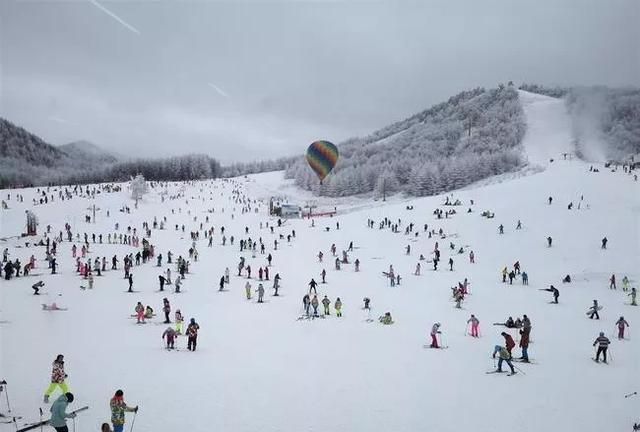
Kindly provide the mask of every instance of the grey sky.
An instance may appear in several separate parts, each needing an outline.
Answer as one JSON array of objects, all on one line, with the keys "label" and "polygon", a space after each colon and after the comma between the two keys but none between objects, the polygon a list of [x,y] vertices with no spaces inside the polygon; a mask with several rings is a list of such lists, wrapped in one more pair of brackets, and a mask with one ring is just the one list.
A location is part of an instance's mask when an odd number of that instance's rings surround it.
[{"label": "grey sky", "polygon": [[640,85],[640,0],[452,1],[283,1],[121,1],[87,0],[64,1],[2,0],[0,4],[0,114],[56,145],[83,138],[116,152],[136,156],[205,152],[225,162],[248,160],[302,153],[313,139],[336,141],[366,133],[412,114],[465,89],[513,80],[517,83]]}]

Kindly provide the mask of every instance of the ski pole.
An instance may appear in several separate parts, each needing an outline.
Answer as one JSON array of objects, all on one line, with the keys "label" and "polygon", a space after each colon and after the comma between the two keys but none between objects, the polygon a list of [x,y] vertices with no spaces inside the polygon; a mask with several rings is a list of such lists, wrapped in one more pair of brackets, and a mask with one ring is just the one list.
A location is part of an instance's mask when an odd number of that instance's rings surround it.
[{"label": "ski pole", "polygon": [[[517,366],[515,365],[513,365],[516,370],[517,370],[523,374],[524,375],[526,375],[526,373],[524,373],[524,371]],[[511,363],[513,364],[513,362]]]},{"label": "ski pole", "polygon": [[131,426],[130,432],[133,432],[135,421],[137,415],[137,411],[138,410],[134,411],[134,414]]},{"label": "ski pole", "polygon": [[[43,419],[43,411],[41,407],[39,407],[40,422],[42,423]],[[40,431],[41,429],[41,432],[43,431],[44,424],[41,424]]]},{"label": "ski pole", "polygon": [[635,391],[633,392],[628,394],[624,396],[624,398],[628,398],[632,396],[637,395],[637,391]]}]

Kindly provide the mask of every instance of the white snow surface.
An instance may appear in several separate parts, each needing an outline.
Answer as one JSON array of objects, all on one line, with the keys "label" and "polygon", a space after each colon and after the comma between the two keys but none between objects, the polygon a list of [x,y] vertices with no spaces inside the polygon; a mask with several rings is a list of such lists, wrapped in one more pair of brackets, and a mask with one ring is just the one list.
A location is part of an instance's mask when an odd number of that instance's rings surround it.
[{"label": "white snow surface", "polygon": [[[36,190],[1,191],[11,208],[0,212],[0,246],[25,263],[35,253],[40,275],[0,281],[0,378],[7,379],[13,413],[36,422],[44,391],[48,384],[53,360],[59,352],[65,355],[68,383],[77,400],[69,407],[91,406],[77,418],[76,431],[93,431],[110,418],[108,401],[117,388],[123,389],[127,403],[141,406],[135,422],[135,432],[192,431],[390,431],[487,432],[505,428],[522,432],[559,431],[625,431],[638,419],[640,399],[623,395],[638,390],[640,366],[640,308],[629,306],[630,298],[620,290],[624,274],[638,287],[640,184],[620,170],[591,173],[585,163],[557,157],[571,146],[569,121],[558,101],[521,93],[529,125],[525,145],[530,162],[547,168],[540,172],[452,193],[464,203],[451,218],[436,220],[432,210],[443,207],[444,196],[376,202],[359,199],[322,202],[338,209],[337,217],[308,220],[289,220],[273,234],[258,225],[277,221],[267,215],[267,201],[259,202],[258,212],[243,213],[230,197],[233,186],[254,200],[280,193],[301,204],[310,196],[291,187],[280,172],[235,179],[198,182],[186,186],[186,198],[161,202],[158,188],[150,190],[135,210],[127,192],[101,194],[93,200],[81,198],[31,206]],[[197,245],[201,260],[194,262],[179,294],[157,292],[159,270],[154,261],[133,268],[135,294],[127,294],[122,269],[96,277],[93,291],[78,288],[87,283],[76,275],[69,242],[59,244],[59,275],[47,272],[43,247],[24,247],[25,240],[14,237],[23,230],[25,208],[38,214],[41,232],[49,223],[57,234],[68,221],[74,233],[113,233],[116,221],[122,231],[167,216],[167,230],[151,232],[156,253],[188,256],[189,231],[215,226],[214,247],[208,248],[202,232]],[[529,355],[535,364],[514,363],[524,372],[511,377],[484,373],[495,368],[491,353],[505,328],[491,324],[527,314],[533,322]],[[179,352],[167,352],[160,337],[167,325],[137,325],[130,316],[137,301],[155,308],[160,322],[163,296],[188,319],[194,316],[201,326],[197,352],[187,352],[185,336],[178,337]],[[265,256],[239,252],[239,238],[262,239],[274,258],[270,276],[282,275],[281,297],[273,297],[269,281],[264,305],[244,298],[245,277],[236,277],[239,257],[244,256],[253,269],[251,282],[255,290],[258,267],[266,265]],[[319,300],[326,294],[332,302],[330,318],[298,321],[307,284],[326,267],[328,284],[319,284]],[[502,284],[500,271],[518,260],[529,275],[530,286]],[[592,343],[602,330],[612,339],[610,365],[595,364]],[[340,254],[352,240],[356,249],[348,257],[362,261],[360,273],[350,263],[335,271],[329,249],[334,242]],[[449,288],[468,277],[472,289],[461,310],[454,308]],[[91,243],[91,257],[113,256],[136,251],[130,246]],[[438,271],[423,261],[421,277],[413,274],[420,253],[431,259],[436,240],[443,255]],[[424,349],[432,324],[442,322],[444,350]],[[630,324],[629,340],[616,340],[614,322],[623,314]],[[464,333],[471,312],[480,319],[481,338],[473,339]],[[391,287],[382,275],[391,263],[402,278],[401,286]],[[602,304],[601,320],[589,320],[584,313],[595,298]],[[401,221],[398,235],[377,226],[383,217]],[[100,209],[95,225],[83,222],[88,207],[95,202]],[[218,281],[227,266],[233,275],[226,291],[218,293]],[[551,294],[540,290],[552,284],[560,289],[560,305],[549,304]],[[447,238],[427,238],[423,224],[445,231]],[[46,283],[44,296],[33,296],[30,286],[41,278]],[[42,312],[40,304],[54,301],[68,311]],[[372,323],[361,308],[364,296],[372,298]],[[384,327],[376,318],[389,310],[396,323]],[[223,225],[236,244],[222,246],[220,229]],[[344,305],[342,318],[335,317],[333,303],[339,295]],[[618,291],[607,288],[612,272],[618,279]],[[466,249],[462,256],[449,249],[449,241]],[[403,234],[410,221],[420,236]],[[281,232],[285,237],[274,252],[273,241]],[[483,210],[495,211],[495,219],[480,217]],[[131,215],[117,211],[124,204],[131,206]],[[468,263],[468,251],[475,251],[476,264]],[[609,239],[608,250],[599,248],[603,236]],[[571,284],[560,283],[567,272],[574,279]],[[448,271],[448,256],[454,257],[454,271]],[[15,202],[15,193],[24,193],[24,203]],[[186,234],[175,230],[175,224],[186,225]],[[375,219],[375,229],[367,228],[367,218]],[[320,250],[325,254],[324,264],[315,258]],[[505,224],[505,235],[497,235],[499,224]],[[523,229],[515,231],[516,220],[522,219]],[[297,235],[288,243],[286,237],[293,229]],[[553,247],[547,248],[546,237],[553,236]],[[183,185],[170,184],[170,194]],[[0,411],[7,413],[3,394]],[[127,431],[133,414],[127,414]]]},{"label": "white snow surface", "polygon": [[530,164],[546,167],[550,163],[550,159],[558,159],[565,153],[571,154],[575,153],[575,147],[570,126],[571,120],[564,101],[565,100],[519,90],[519,97],[527,119],[527,131],[523,140],[526,156]]}]

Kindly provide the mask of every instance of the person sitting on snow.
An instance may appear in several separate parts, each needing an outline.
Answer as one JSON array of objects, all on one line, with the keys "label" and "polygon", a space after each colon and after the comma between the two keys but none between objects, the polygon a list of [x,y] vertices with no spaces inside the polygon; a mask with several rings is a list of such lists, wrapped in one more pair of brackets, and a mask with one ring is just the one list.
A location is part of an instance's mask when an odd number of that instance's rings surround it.
[{"label": "person sitting on snow", "polygon": [[382,324],[387,325],[393,324],[394,322],[390,313],[391,312],[385,312],[385,314],[384,315],[379,317],[379,320]]},{"label": "person sitting on snow", "polygon": [[151,307],[147,305],[146,308],[144,315],[146,319],[149,319],[153,317],[153,312],[154,312],[152,308]]}]

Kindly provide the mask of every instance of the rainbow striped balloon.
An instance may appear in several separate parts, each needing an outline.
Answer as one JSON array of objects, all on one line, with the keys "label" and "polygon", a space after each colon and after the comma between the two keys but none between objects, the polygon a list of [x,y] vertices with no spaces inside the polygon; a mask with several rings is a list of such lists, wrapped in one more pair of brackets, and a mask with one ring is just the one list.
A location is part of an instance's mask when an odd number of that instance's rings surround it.
[{"label": "rainbow striped balloon", "polygon": [[308,148],[305,156],[309,165],[317,175],[322,183],[322,181],[336,165],[339,155],[337,147],[329,141],[314,141]]}]

